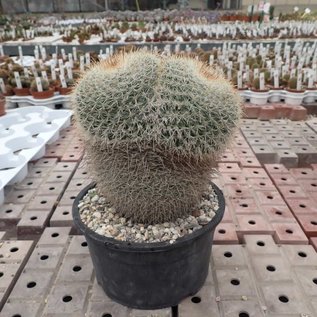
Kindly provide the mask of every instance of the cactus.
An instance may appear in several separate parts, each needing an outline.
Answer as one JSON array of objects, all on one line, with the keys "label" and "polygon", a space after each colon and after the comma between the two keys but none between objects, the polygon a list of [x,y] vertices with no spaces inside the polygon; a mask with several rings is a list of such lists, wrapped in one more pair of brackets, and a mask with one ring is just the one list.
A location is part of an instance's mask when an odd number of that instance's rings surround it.
[{"label": "cactus", "polygon": [[288,87],[291,89],[296,90],[297,88],[297,77],[293,77],[289,79],[288,83]]},{"label": "cactus", "polygon": [[[31,84],[31,83],[30,79],[24,76],[21,76],[20,79],[22,87],[23,88],[30,88]],[[14,87],[18,87],[17,86],[15,78],[13,78],[10,80],[10,84]]]},{"label": "cactus", "polygon": [[[49,90],[50,86],[49,81],[45,80],[46,79],[41,78],[41,82],[43,90],[44,91],[45,91]],[[31,90],[34,91],[38,91],[37,88],[36,80],[33,80],[31,83]]]},{"label": "cactus", "polygon": [[9,72],[8,71],[4,69],[0,69],[0,78],[1,78],[5,81],[7,80],[9,76]]},{"label": "cactus", "polygon": [[256,63],[252,65],[252,70],[257,69],[259,69],[259,64]]},{"label": "cactus", "polygon": [[260,88],[260,79],[259,78],[255,78],[252,83],[252,87],[257,90],[261,89]]},{"label": "cactus", "polygon": [[264,71],[265,83],[268,84],[271,82],[271,72],[267,70]]},{"label": "cactus", "polygon": [[89,165],[94,173],[98,188],[112,204],[120,215],[129,218],[133,221],[145,223],[156,223],[175,220],[179,217],[187,216],[198,203],[209,185],[211,172],[218,157],[226,147],[238,124],[240,116],[240,97],[229,82],[211,68],[196,60],[182,57],[163,57],[141,51],[127,54],[120,54],[93,66],[84,74],[75,87],[73,103],[78,125],[85,138]]}]

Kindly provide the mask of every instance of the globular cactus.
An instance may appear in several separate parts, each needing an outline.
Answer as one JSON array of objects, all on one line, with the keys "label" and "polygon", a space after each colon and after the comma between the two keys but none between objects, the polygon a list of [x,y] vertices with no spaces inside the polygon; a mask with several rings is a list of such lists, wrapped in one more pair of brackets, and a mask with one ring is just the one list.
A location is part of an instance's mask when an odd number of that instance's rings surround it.
[{"label": "globular cactus", "polygon": [[288,83],[288,87],[291,89],[296,90],[297,88],[297,81],[298,81],[297,77],[293,77],[289,79]]},{"label": "globular cactus", "polygon": [[[45,91],[49,90],[50,86],[50,85],[49,81],[43,78],[41,78],[41,82],[43,90],[44,91]],[[37,87],[36,80],[33,80],[31,83],[31,90],[36,91],[38,91]]]},{"label": "globular cactus", "polygon": [[119,214],[136,222],[147,223],[155,223],[174,220],[191,213],[210,184],[210,176],[216,160],[226,147],[238,124],[240,117],[240,97],[229,82],[211,68],[196,60],[182,57],[161,57],[155,54],[144,52],[135,52],[115,56],[106,61],[92,66],[83,76],[76,86],[74,93],[74,108],[79,128],[85,137],[89,164],[94,172],[98,188],[113,205]]},{"label": "globular cactus", "polygon": [[260,88],[260,79],[259,78],[255,78],[252,83],[252,88],[256,89],[257,90],[261,89]]}]

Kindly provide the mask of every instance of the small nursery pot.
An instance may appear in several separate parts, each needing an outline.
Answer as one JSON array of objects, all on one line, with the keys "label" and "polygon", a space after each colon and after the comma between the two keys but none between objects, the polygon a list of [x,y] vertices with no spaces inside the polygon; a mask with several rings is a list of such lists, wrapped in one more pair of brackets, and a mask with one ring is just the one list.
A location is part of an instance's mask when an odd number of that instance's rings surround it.
[{"label": "small nursery pot", "polygon": [[58,90],[61,95],[66,95],[71,94],[72,90],[72,88],[70,87],[65,88],[61,87],[60,86]]},{"label": "small nursery pot", "polygon": [[16,96],[29,96],[30,94],[30,92],[29,88],[13,88],[13,90]]},{"label": "small nursery pot", "polygon": [[54,90],[50,88],[49,90],[44,91],[40,92],[34,91],[31,90],[31,95],[32,93],[33,98],[38,99],[45,99],[50,98],[54,96]]},{"label": "small nursery pot", "polygon": [[141,243],[125,242],[102,236],[88,228],[81,220],[78,208],[79,202],[95,184],[93,183],[83,189],[76,198],[73,204],[72,211],[75,226],[85,235],[96,274],[97,281],[109,297],[120,304],[137,309],[158,309],[178,305],[181,300],[198,292],[205,282],[208,272],[213,237],[215,229],[223,217],[225,206],[224,196],[220,189],[212,184],[218,199],[219,208],[214,217],[208,224],[190,234],[178,239],[172,245],[168,242],[148,243]]}]

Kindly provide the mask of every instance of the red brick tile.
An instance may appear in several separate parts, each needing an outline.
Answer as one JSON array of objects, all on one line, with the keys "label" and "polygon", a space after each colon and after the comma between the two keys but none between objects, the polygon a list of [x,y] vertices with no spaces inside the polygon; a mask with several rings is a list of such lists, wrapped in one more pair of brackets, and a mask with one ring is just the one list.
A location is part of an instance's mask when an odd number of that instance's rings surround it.
[{"label": "red brick tile", "polygon": [[303,191],[299,185],[282,185],[284,186],[279,186],[278,188],[283,197],[288,201],[290,199],[303,199],[308,198],[307,194]]},{"label": "red brick tile", "polygon": [[276,118],[276,109],[272,106],[262,106],[260,112],[259,116],[259,120],[268,120]]},{"label": "red brick tile", "polygon": [[298,183],[302,188],[305,192],[317,192],[317,179],[313,180],[309,180],[305,179],[305,180],[302,179],[297,181]]},{"label": "red brick tile", "polygon": [[235,222],[233,220],[231,208],[227,203],[225,210],[223,218],[221,222],[222,223],[231,223]]},{"label": "red brick tile", "polygon": [[233,198],[248,198],[253,197],[253,195],[251,191],[249,186],[244,184],[239,184],[238,183],[234,184],[226,185],[225,188],[226,197]]},{"label": "red brick tile", "polygon": [[276,109],[276,118],[288,118],[291,112],[291,106],[284,104],[274,104],[274,108]]},{"label": "red brick tile", "polygon": [[240,165],[243,167],[249,167],[253,168],[254,167],[256,168],[261,167],[261,164],[255,156],[250,156],[252,157],[244,157],[240,158]]},{"label": "red brick tile", "polygon": [[238,226],[237,233],[238,236],[241,241],[242,236],[246,234],[272,234],[275,232],[274,231],[267,221],[262,215],[254,214],[251,214],[247,215],[237,215]]},{"label": "red brick tile", "polygon": [[252,189],[257,190],[276,190],[276,188],[272,182],[269,178],[250,178],[249,180],[248,178],[248,183],[251,187]]},{"label": "red brick tile", "polygon": [[302,228],[308,237],[317,237],[317,214],[312,214],[314,215],[297,215],[297,219]]},{"label": "red brick tile", "polygon": [[242,174],[243,173],[225,173],[221,175],[221,177],[223,184],[227,185],[232,184],[246,184],[246,181]]},{"label": "red brick tile", "polygon": [[238,244],[239,242],[236,232],[236,225],[229,223],[221,223],[216,227],[214,235],[214,244]]},{"label": "red brick tile", "polygon": [[220,173],[240,173],[241,171],[241,169],[237,163],[219,163],[218,165],[218,169]]},{"label": "red brick tile", "polygon": [[295,179],[316,179],[316,175],[312,169],[308,168],[293,168],[291,169],[290,170],[291,175],[292,174]]},{"label": "red brick tile", "polygon": [[228,200],[230,201],[229,202],[232,207],[232,210],[234,214],[250,214],[261,213],[262,211],[262,209],[258,207],[254,199],[255,198],[232,198]]},{"label": "red brick tile", "polygon": [[254,119],[258,118],[258,117],[260,113],[261,107],[257,105],[251,104],[244,104],[243,109],[243,117],[246,118],[250,119]]},{"label": "red brick tile", "polygon": [[275,231],[274,238],[276,242],[276,243],[287,244],[308,244],[308,240],[305,234],[297,223],[289,223],[285,224],[281,223],[273,223],[272,226]]},{"label": "red brick tile", "polygon": [[302,214],[317,214],[317,208],[316,204],[312,199],[308,198],[309,199],[291,199],[287,200],[287,204],[288,204],[291,210],[295,216]]},{"label": "red brick tile", "polygon": [[273,190],[269,191],[256,191],[256,196],[261,206],[264,205],[283,205],[284,203],[284,201],[280,194],[277,190]]},{"label": "red brick tile", "polygon": [[296,221],[292,213],[286,204],[285,205],[275,206],[265,205],[261,206],[262,209],[268,218],[270,222],[270,223],[277,222],[285,223],[292,222],[296,222]]},{"label": "red brick tile", "polygon": [[287,173],[278,173],[270,175],[272,179],[274,184],[277,186],[285,186],[283,185],[295,186],[297,185],[297,181],[293,178],[291,174]]},{"label": "red brick tile", "polygon": [[237,157],[236,157],[232,151],[227,150],[221,157],[219,161],[219,162],[226,163],[237,163],[239,161]]},{"label": "red brick tile", "polygon": [[293,109],[292,110],[289,116],[289,119],[294,121],[298,121],[305,120],[307,116],[307,109],[301,106],[295,106],[291,108]]},{"label": "red brick tile", "polygon": [[240,158],[243,157],[253,157],[251,156],[255,157],[255,156],[252,150],[248,147],[246,148],[235,148],[234,151],[235,155]]},{"label": "red brick tile", "polygon": [[270,175],[277,174],[287,173],[288,175],[289,171],[285,168],[285,166],[281,164],[265,164],[264,167],[265,169]]},{"label": "red brick tile", "polygon": [[72,152],[74,151],[70,152],[65,152],[61,158],[61,161],[66,162],[76,162],[81,160],[83,156],[84,153],[81,151]]},{"label": "red brick tile", "polygon": [[261,179],[268,178],[269,180],[269,177],[266,172],[263,168],[243,168],[242,171],[247,180],[251,178],[263,178]]}]

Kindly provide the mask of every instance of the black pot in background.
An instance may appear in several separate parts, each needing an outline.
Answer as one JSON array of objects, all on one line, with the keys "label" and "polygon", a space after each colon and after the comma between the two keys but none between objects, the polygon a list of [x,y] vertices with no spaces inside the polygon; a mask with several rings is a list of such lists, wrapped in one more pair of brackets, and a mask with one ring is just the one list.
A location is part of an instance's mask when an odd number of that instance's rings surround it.
[{"label": "black pot in background", "polygon": [[109,297],[120,304],[137,309],[159,309],[178,305],[181,300],[198,292],[203,285],[207,276],[213,238],[215,228],[223,218],[225,203],[221,190],[213,184],[214,189],[218,197],[219,208],[214,217],[209,223],[191,234],[178,239],[172,245],[168,242],[150,243],[135,243],[125,242],[102,236],[91,230],[81,221],[78,208],[79,202],[95,184],[93,183],[83,189],[75,199],[72,210],[74,222],[77,228],[85,235],[92,259],[98,282]]}]

